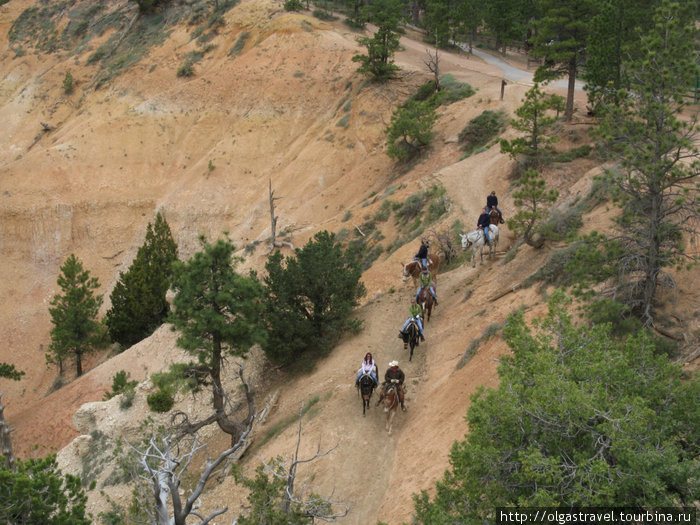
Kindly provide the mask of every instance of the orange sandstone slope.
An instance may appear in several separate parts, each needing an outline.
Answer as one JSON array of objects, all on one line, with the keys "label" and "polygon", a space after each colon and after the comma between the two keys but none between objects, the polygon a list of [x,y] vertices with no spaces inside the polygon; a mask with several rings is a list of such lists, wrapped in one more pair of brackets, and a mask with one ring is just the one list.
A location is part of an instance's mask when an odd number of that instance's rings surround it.
[{"label": "orange sandstone slope", "polygon": [[[0,22],[3,46],[0,55],[4,74],[0,86],[1,149],[0,154],[2,263],[5,276],[0,287],[3,304],[0,314],[1,359],[28,371],[22,382],[4,386],[10,417],[45,395],[56,374],[43,365],[50,327],[47,304],[57,291],[56,280],[61,263],[73,252],[100,281],[107,300],[120,271],[127,269],[156,210],[165,212],[184,258],[196,251],[200,233],[215,238],[227,230],[239,248],[269,236],[268,181],[272,182],[278,200],[279,228],[295,232],[297,244],[318,228],[327,227],[343,208],[353,206],[391,179],[390,162],[383,153],[383,129],[396,95],[383,89],[383,95],[355,74],[351,56],[357,51],[353,33],[335,31],[311,18],[283,13],[276,2],[247,2],[226,14],[226,25],[213,42],[216,46],[196,67],[196,76],[178,79],[175,72],[194,45],[185,27],[178,28],[162,46],[154,48],[142,61],[101,89],[89,87],[98,66],[84,66],[89,51],[76,58],[28,54],[16,58],[7,41],[10,24],[32,2],[13,2],[2,7]],[[242,32],[250,33],[245,49],[234,59],[227,54]],[[64,95],[62,81],[66,71],[71,71],[78,87],[72,95]],[[34,143],[43,122],[55,127]],[[347,114],[347,124],[336,125]]]}]

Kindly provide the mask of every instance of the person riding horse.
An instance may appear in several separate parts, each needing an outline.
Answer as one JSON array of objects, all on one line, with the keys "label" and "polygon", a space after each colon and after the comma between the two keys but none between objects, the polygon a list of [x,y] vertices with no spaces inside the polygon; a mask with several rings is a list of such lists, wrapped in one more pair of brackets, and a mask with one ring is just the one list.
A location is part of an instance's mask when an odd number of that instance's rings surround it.
[{"label": "person riding horse", "polygon": [[377,387],[378,385],[378,370],[374,360],[371,353],[368,352],[363,359],[361,367],[358,371],[355,384],[359,388],[359,382],[361,377],[365,374],[369,375],[374,382]]},{"label": "person riding horse", "polygon": [[425,341],[424,333],[421,318],[422,313],[422,309],[420,305],[418,305],[416,299],[413,299],[411,305],[409,309],[409,317],[404,324],[399,334],[399,338],[407,342],[406,335],[405,331],[411,321],[415,321],[419,329],[421,341]]},{"label": "person riding horse", "polygon": [[383,399],[385,393],[391,384],[396,384],[402,411],[406,411],[404,400],[405,394],[403,384],[405,380],[405,374],[399,367],[398,361],[394,360],[389,363],[389,367],[385,373],[384,380],[382,387],[381,394],[378,403]]},{"label": "person riding horse", "polygon": [[418,252],[414,257],[414,260],[420,260],[423,268],[428,269],[429,263],[428,256],[429,240],[426,238],[421,238],[421,245]]},{"label": "person riding horse", "polygon": [[482,211],[482,212],[478,219],[477,228],[483,230],[485,237],[486,243],[490,245],[490,238],[489,234],[490,218],[486,206]]},{"label": "person riding horse", "polygon": [[415,299],[417,303],[421,290],[424,288],[428,288],[430,292],[433,297],[435,306],[439,304],[436,295],[436,291],[434,285],[432,281],[432,276],[426,267],[421,273],[419,277],[419,287],[416,294]]},{"label": "person riding horse", "polygon": [[492,191],[490,195],[487,196],[486,206],[487,212],[494,208],[498,213],[499,217],[499,221],[502,225],[504,222],[503,215],[501,211],[498,207],[498,199],[495,191]]}]

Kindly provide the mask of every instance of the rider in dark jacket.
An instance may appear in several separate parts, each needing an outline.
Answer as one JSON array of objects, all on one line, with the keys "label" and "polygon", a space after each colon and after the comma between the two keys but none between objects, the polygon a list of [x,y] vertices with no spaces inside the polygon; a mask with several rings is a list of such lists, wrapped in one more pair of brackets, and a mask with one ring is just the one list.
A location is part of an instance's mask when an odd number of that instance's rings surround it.
[{"label": "rider in dark jacket", "polygon": [[387,387],[396,380],[398,387],[399,398],[401,405],[402,411],[406,411],[404,400],[405,394],[403,384],[405,380],[405,373],[399,368],[398,364],[395,360],[389,363],[389,367],[385,373],[384,382],[382,390],[382,394],[380,397],[380,401],[383,397],[383,393],[386,392]]},{"label": "rider in dark jacket", "polygon": [[484,208],[481,214],[478,219],[477,228],[482,229],[484,232],[485,238],[487,243],[490,244],[489,228],[490,222],[490,218],[488,214],[487,208]]},{"label": "rider in dark jacket", "polygon": [[422,267],[428,269],[428,260],[427,262],[428,254],[429,242],[427,238],[423,238],[421,241],[421,245],[417,254],[414,256],[414,260],[418,260],[421,261]]},{"label": "rider in dark jacket", "polygon": [[499,222],[502,223],[504,222],[502,213],[498,206],[498,199],[494,190],[487,196],[486,207],[488,212],[493,208],[495,208],[499,215]]}]

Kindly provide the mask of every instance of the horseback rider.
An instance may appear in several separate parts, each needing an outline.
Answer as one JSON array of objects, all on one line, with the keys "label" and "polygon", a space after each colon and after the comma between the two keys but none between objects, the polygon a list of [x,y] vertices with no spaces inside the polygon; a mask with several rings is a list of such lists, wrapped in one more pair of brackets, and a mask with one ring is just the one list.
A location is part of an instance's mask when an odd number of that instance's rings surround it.
[{"label": "horseback rider", "polygon": [[485,237],[486,243],[490,245],[490,238],[489,234],[490,218],[486,206],[482,211],[481,215],[479,217],[477,225],[477,229],[482,229],[484,233]]},{"label": "horseback rider", "polygon": [[434,285],[432,281],[432,276],[428,269],[425,267],[419,276],[419,287],[415,296],[415,300],[417,303],[421,290],[425,287],[427,287],[433,297],[435,306],[437,306],[438,302]]},{"label": "horseback rider", "polygon": [[496,209],[499,215],[499,223],[504,223],[503,215],[501,211],[498,207],[498,199],[495,191],[492,191],[487,197],[486,207],[488,212],[492,209]]},{"label": "horseback rider", "polygon": [[428,257],[429,240],[426,238],[421,238],[421,245],[418,252],[414,257],[414,260],[420,260],[423,268],[428,269],[429,262]]},{"label": "horseback rider", "polygon": [[397,384],[397,389],[401,405],[402,411],[407,411],[404,402],[405,393],[403,385],[405,378],[405,374],[399,367],[398,361],[394,360],[389,363],[389,367],[385,373],[384,380],[382,387],[382,393],[379,400],[380,402],[383,398],[385,393],[391,384]]},{"label": "horseback rider", "polygon": [[409,317],[404,324],[403,327],[399,333],[399,338],[404,340],[406,343],[406,335],[405,331],[411,321],[415,321],[419,328],[421,341],[425,341],[423,327],[421,319],[422,313],[422,308],[417,302],[414,298],[409,309]]},{"label": "horseback rider", "polygon": [[359,381],[363,374],[368,374],[374,382],[375,386],[378,386],[378,370],[374,360],[372,354],[368,352],[365,356],[363,360],[360,368],[358,371],[356,379],[356,386],[359,387]]}]

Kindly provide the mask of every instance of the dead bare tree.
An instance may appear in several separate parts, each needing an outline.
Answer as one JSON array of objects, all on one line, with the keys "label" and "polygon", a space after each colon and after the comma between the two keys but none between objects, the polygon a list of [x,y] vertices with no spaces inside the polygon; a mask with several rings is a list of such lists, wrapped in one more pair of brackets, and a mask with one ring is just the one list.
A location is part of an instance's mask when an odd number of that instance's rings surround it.
[{"label": "dead bare tree", "polygon": [[428,238],[434,241],[435,251],[440,258],[444,261],[446,265],[456,258],[459,252],[456,245],[453,241],[454,234],[447,228],[439,231],[433,229],[429,230]]},{"label": "dead bare tree", "polygon": [[4,405],[2,405],[2,392],[0,392],[0,452],[5,459],[6,467],[13,472],[15,469],[15,461],[10,434],[11,431],[9,425],[4,418]]},{"label": "dead bare tree", "polygon": [[179,490],[182,477],[187,470],[196,452],[204,448],[206,444],[200,444],[196,433],[184,452],[180,451],[181,442],[175,434],[171,433],[161,438],[152,434],[143,450],[130,444],[131,453],[135,456],[136,462],[131,475],[141,483],[142,490],[135,490],[135,496],[140,506],[156,525],[184,525],[193,522],[187,518],[193,516],[199,519],[198,525],[208,525],[214,518],[227,512],[228,507],[217,508],[205,517],[198,510],[201,506],[200,497],[209,479],[216,469],[229,457],[246,444],[247,438],[253,427],[253,420],[250,420],[247,428],[232,447],[224,451],[214,460],[208,459],[203,472],[194,488],[183,502]]},{"label": "dead bare tree", "polygon": [[276,240],[276,229],[278,217],[275,216],[274,201],[283,198],[281,197],[275,197],[271,185],[271,180],[269,180],[269,198],[270,212],[271,222],[270,253],[277,247],[288,246],[292,250],[294,250],[294,247],[291,242],[284,241],[280,241]]},{"label": "dead bare tree", "polygon": [[309,458],[303,459],[299,457],[299,452],[302,435],[304,403],[300,408],[297,438],[297,442],[294,454],[290,461],[288,466],[284,466],[280,461],[273,465],[266,463],[263,458],[264,467],[276,478],[285,481],[284,513],[289,514],[294,507],[308,517],[328,522],[334,521],[347,515],[350,508],[345,504],[326,497],[322,497],[312,492],[305,481],[301,485],[301,489],[297,484],[298,465],[312,462],[321,457],[329,455],[338,446],[336,445],[325,451],[321,452],[321,442],[320,438],[314,455]]},{"label": "dead bare tree", "polygon": [[425,50],[429,58],[424,60],[424,63],[428,69],[433,74],[435,85],[435,93],[441,90],[440,80],[439,75],[439,53],[437,45],[437,41],[434,55],[429,48]]}]

